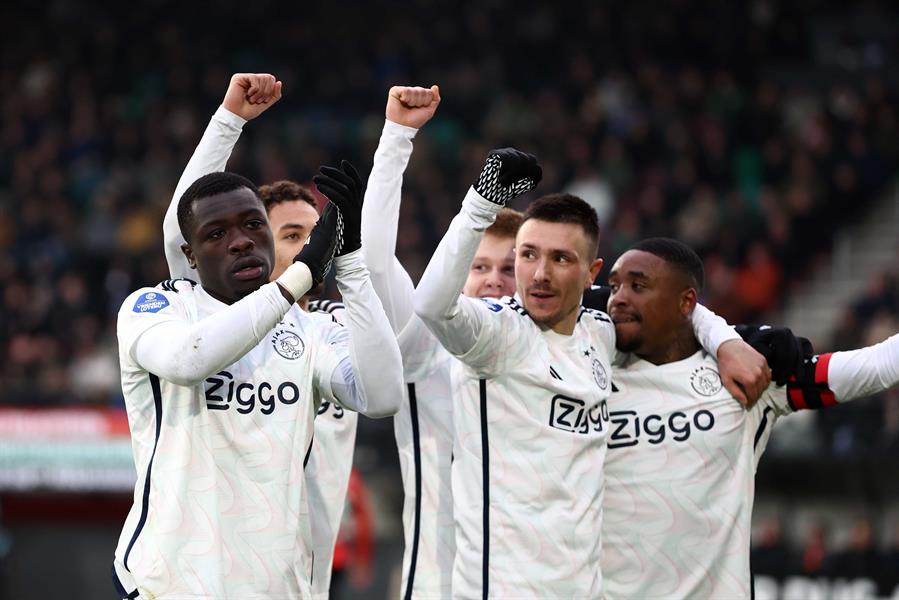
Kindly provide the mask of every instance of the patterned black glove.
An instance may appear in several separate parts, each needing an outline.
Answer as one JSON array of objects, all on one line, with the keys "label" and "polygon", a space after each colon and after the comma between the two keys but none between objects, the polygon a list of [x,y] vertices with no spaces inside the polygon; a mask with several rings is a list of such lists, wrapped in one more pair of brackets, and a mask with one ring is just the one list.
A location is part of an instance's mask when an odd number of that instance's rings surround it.
[{"label": "patterned black glove", "polygon": [[312,178],[317,187],[338,209],[338,226],[337,230],[340,241],[334,256],[342,256],[361,248],[361,215],[364,193],[364,185],[358,172],[348,161],[342,160],[339,168],[327,166],[322,166],[319,173]]},{"label": "patterned black glove", "polygon": [[294,259],[294,262],[303,262],[308,266],[313,278],[313,288],[322,282],[330,270],[335,252],[341,241],[338,228],[339,212],[335,206],[329,203],[325,208],[319,220],[313,229],[306,243]]},{"label": "patterned black glove", "polygon": [[513,148],[494,149],[489,153],[484,167],[474,188],[482,197],[495,204],[503,206],[516,197],[535,188],[542,177],[542,171],[535,156],[517,150]]},{"label": "patterned black glove", "polygon": [[735,329],[744,340],[765,357],[772,372],[772,380],[779,386],[785,385],[803,372],[803,360],[813,355],[813,349],[811,343],[805,338],[795,336],[789,328],[765,327],[738,325]]}]

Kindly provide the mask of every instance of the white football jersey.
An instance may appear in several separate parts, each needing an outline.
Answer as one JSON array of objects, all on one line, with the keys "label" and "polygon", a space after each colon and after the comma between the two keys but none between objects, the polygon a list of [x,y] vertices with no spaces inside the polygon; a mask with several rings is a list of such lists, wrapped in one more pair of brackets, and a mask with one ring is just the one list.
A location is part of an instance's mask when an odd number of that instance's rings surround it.
[{"label": "white football jersey", "polygon": [[138,476],[132,508],[126,520],[115,555],[115,572],[138,588],[141,598],[216,599],[309,598],[312,558],[303,462],[311,446],[314,414],[322,401],[335,402],[329,377],[346,354],[348,333],[325,314],[307,314],[294,305],[265,338],[242,358],[195,386],[175,385],[138,366],[132,354],[138,336],[162,321],[193,323],[226,307],[199,287],[180,283],[176,294],[172,284],[138,290],[125,300],[117,318],[122,382]]},{"label": "white football jersey", "polygon": [[[358,414],[332,402],[324,401],[319,408],[314,423],[314,435],[305,472],[308,497],[314,558],[311,586],[314,598],[328,598],[330,585],[334,550],[345,506],[349,477],[352,469]],[[308,303],[308,312],[329,315],[338,323],[343,323],[345,308],[342,303],[329,300],[315,300]]]},{"label": "white football jersey", "polygon": [[792,411],[785,388],[770,387],[754,407],[747,411],[723,388],[715,358],[701,351],[686,359],[658,366],[633,357],[614,372],[612,396],[609,400],[610,430],[604,475],[607,482],[604,507],[602,564],[606,596],[611,599],[654,598],[750,598],[751,590],[749,557],[755,471],[776,419]]},{"label": "white football jersey", "polygon": [[611,391],[611,360],[615,345],[615,329],[605,313],[583,309],[571,337],[540,329],[515,299],[505,298],[501,301],[459,299],[486,312],[477,343],[461,358],[453,373],[456,399],[454,418],[456,439],[452,481],[457,532],[453,595],[465,598],[600,598],[603,591],[600,564],[604,456],[610,427],[606,401]]},{"label": "white football jersey", "polygon": [[402,598],[452,598],[452,572],[455,549],[451,471],[453,456],[453,399],[450,380],[451,366],[455,360],[439,343],[418,317],[413,316],[398,338],[403,359],[406,394],[399,413],[394,417],[394,428],[398,449],[404,489],[403,521],[405,544],[402,584]]}]

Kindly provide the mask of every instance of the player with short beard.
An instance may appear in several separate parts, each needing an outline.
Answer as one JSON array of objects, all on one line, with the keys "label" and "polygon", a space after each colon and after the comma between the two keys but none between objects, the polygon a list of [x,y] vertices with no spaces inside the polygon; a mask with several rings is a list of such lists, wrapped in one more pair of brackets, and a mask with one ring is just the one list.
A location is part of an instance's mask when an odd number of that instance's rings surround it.
[{"label": "player with short beard", "polygon": [[[534,187],[542,175],[534,157],[512,149],[494,150],[431,260],[414,294],[415,312],[449,352],[462,363],[453,378],[455,443],[452,476],[457,547],[452,590],[454,597],[601,597],[600,557],[603,483],[602,470],[609,424],[606,402],[611,390],[610,375],[615,343],[614,325],[606,314],[581,308],[581,296],[600,270],[603,261],[596,258],[599,234],[596,213],[582,200],[570,195],[550,195],[529,206],[516,238],[515,258],[516,298],[478,300],[460,296],[467,270],[485,230],[505,203]],[[721,323],[717,317],[699,314],[693,317],[711,352],[736,335],[728,326],[723,336],[711,323]]]},{"label": "player with short beard", "polygon": [[721,384],[716,359],[701,349],[688,320],[704,282],[702,262],[688,246],[674,240],[659,238],[640,241],[617,260],[608,277],[612,292],[607,309],[615,325],[618,350],[631,353],[613,375],[613,393],[609,399],[610,433],[604,474],[608,481],[604,503],[602,565],[608,598],[749,598],[752,588],[749,558],[755,471],[776,419],[800,409],[823,408],[878,392],[899,382],[899,334],[878,345],[859,350],[819,355],[795,364],[787,387],[771,386],[754,407],[746,411]]}]

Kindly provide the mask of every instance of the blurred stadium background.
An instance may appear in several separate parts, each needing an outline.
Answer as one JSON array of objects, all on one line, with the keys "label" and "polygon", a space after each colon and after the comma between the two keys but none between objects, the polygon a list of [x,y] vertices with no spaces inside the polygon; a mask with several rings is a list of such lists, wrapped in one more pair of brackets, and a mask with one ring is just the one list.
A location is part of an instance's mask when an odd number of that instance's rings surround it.
[{"label": "blurred stadium background", "polygon": [[[197,3],[156,0],[135,3],[11,0],[0,8],[0,243],[0,598],[114,598],[108,570],[135,476],[119,386],[114,318],[128,291],[167,278],[161,239],[161,219],[181,171],[235,71],[273,72],[284,81],[284,100],[247,128],[228,167],[261,183],[287,177],[307,182],[320,164],[346,158],[369,169],[382,123],[386,92],[391,84],[440,84],[444,100],[436,118],[419,135],[404,187],[399,258],[417,278],[490,147],[510,144],[538,154],[545,169],[541,191],[567,189],[594,204],[603,224],[602,254],[609,265],[630,242],[649,235],[675,235],[703,254],[710,284],[703,301],[732,321],[783,324],[812,339],[818,351],[846,349],[879,341],[899,328],[899,190],[894,169],[899,157],[899,13],[892,2],[795,0],[549,3],[531,1],[282,3],[272,1]],[[792,416],[779,426],[758,472],[753,561],[758,598],[899,598],[899,391],[822,413]],[[397,597],[402,495],[391,421],[362,422],[355,457],[374,512],[374,562],[371,581],[355,588],[352,576],[339,584],[338,597]]]}]

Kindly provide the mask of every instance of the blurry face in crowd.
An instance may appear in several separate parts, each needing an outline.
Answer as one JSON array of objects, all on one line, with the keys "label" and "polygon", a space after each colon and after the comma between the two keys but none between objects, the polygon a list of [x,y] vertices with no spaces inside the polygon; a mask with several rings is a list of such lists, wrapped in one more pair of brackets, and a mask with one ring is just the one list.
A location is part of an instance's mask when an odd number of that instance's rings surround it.
[{"label": "blurry face in crowd", "polygon": [[268,215],[274,237],[275,249],[275,266],[271,276],[273,280],[282,274],[302,248],[319,218],[317,210],[310,204],[301,200],[279,202],[271,206]]},{"label": "blurry face in crowd", "polygon": [[516,240],[515,270],[517,289],[525,308],[534,321],[559,333],[569,335],[573,332],[580,306],[583,291],[592,284],[602,265],[602,260],[595,258],[593,245],[580,225],[565,223],[554,223],[530,218],[520,227]]},{"label": "blurry face in crowd", "polygon": [[515,291],[514,249],[515,239],[510,237],[501,237],[487,233],[483,238],[471,266],[463,291],[466,296],[486,298],[499,298],[513,295]]},{"label": "blurry face in crowd", "polygon": [[247,188],[238,189],[195,200],[193,206],[193,230],[188,241],[182,248],[191,266],[197,269],[200,282],[209,294],[226,304],[230,304],[254,291],[268,281],[274,261],[274,243],[263,203],[254,192]]},{"label": "blurry face in crowd", "polygon": [[621,256],[612,267],[609,278],[611,293],[608,304],[608,312],[615,325],[618,351],[632,352],[642,357],[663,356],[688,319],[696,303],[697,295],[682,273],[658,256],[644,251],[630,250]]}]

